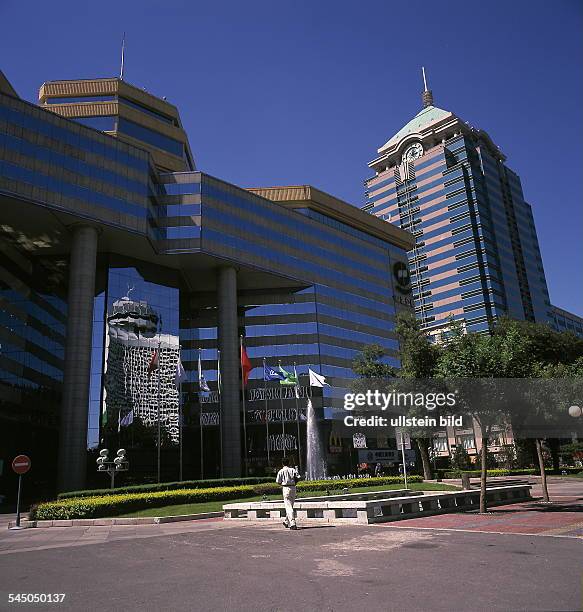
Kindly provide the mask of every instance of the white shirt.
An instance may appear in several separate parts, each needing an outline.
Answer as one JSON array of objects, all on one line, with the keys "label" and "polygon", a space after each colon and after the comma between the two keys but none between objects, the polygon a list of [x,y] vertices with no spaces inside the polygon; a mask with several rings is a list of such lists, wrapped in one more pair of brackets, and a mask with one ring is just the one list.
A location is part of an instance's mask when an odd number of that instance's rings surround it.
[{"label": "white shirt", "polygon": [[298,470],[294,468],[288,466],[284,466],[278,473],[276,477],[276,483],[285,486],[295,486],[297,478],[298,480],[300,477]]}]

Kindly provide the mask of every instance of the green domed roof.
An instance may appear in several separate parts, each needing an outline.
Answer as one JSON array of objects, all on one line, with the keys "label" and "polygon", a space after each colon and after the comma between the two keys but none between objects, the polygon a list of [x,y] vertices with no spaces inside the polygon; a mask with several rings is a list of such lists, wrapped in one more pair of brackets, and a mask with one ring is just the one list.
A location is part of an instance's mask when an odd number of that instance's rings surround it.
[{"label": "green domed roof", "polygon": [[398,142],[409,134],[414,133],[418,133],[424,129],[427,126],[448,117],[453,116],[451,112],[439,108],[434,106],[429,106],[424,108],[388,141],[378,150],[380,152]]}]

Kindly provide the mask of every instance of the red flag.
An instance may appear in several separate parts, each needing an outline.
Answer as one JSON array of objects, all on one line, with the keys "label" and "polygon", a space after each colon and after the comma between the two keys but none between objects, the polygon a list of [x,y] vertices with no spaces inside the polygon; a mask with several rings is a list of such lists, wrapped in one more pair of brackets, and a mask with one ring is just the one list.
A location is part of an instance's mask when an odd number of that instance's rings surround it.
[{"label": "red flag", "polygon": [[152,355],[148,368],[147,372],[149,376],[154,370],[158,368],[159,359],[158,352],[159,351],[155,350]]},{"label": "red flag", "polygon": [[241,367],[242,371],[243,385],[246,386],[248,381],[249,375],[253,368],[244,346],[241,343]]}]

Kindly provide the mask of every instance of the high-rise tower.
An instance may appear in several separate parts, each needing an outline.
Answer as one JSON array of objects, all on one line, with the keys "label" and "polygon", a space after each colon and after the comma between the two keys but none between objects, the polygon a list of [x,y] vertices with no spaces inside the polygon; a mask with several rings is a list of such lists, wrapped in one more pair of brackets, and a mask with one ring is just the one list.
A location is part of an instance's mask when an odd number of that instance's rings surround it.
[{"label": "high-rise tower", "polygon": [[409,262],[417,315],[430,333],[437,334],[446,327],[450,317],[460,320],[469,331],[485,331],[501,316],[549,323],[551,307],[531,207],[525,202],[519,176],[506,165],[506,158],[485,131],[472,126],[452,113],[435,106],[423,72],[422,110],[379,149],[378,156],[367,165],[376,173],[366,181],[366,202],[362,209],[415,234],[416,246],[409,254]]}]

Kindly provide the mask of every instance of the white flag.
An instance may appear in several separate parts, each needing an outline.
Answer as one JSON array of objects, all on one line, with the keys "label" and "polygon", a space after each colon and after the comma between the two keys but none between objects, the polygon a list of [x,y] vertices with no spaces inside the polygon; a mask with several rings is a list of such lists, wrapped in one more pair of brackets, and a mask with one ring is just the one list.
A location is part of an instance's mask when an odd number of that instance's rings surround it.
[{"label": "white flag", "polygon": [[317,373],[310,369],[309,370],[309,376],[310,386],[317,387],[330,386],[326,381],[324,376]]},{"label": "white flag", "polygon": [[175,377],[175,383],[177,387],[182,383],[187,381],[188,379],[184,368],[181,361],[180,356],[177,363],[177,365]]},{"label": "white flag", "polygon": [[201,357],[201,351],[199,351],[198,366],[199,388],[201,392],[211,392],[207,382],[202,370]]}]

